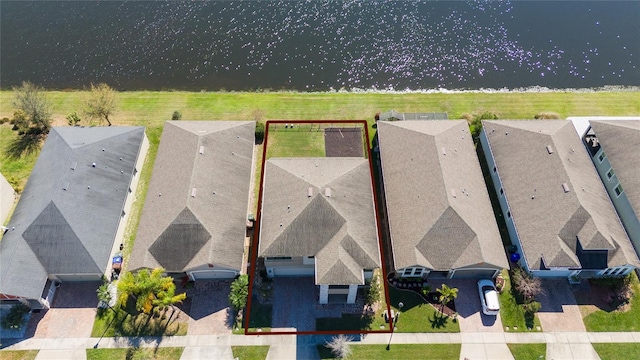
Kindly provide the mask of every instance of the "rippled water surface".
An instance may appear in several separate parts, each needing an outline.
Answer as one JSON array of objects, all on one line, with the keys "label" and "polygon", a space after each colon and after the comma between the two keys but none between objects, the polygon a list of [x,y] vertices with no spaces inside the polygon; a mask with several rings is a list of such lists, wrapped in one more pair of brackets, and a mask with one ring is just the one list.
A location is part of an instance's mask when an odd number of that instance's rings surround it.
[{"label": "rippled water surface", "polygon": [[285,89],[308,90],[367,88],[421,89],[443,87],[451,89],[512,88],[538,85],[557,88],[594,87],[609,85],[640,85],[640,1],[467,1],[270,1],[161,2],[73,1],[22,2],[0,1],[0,78],[3,89],[27,80],[52,88],[82,87],[92,82],[106,82],[122,90],[167,88],[197,90]]}]

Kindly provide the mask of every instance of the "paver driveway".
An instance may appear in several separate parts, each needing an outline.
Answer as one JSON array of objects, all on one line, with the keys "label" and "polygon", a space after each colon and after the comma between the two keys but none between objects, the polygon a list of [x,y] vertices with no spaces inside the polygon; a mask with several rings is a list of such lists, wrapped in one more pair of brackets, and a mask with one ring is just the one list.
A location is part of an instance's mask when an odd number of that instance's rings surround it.
[{"label": "paver driveway", "polygon": [[571,288],[566,279],[541,279],[544,291],[544,294],[537,297],[542,305],[542,307],[538,314],[542,327],[545,332],[582,332],[586,331],[579,308]]},{"label": "paver driveway", "polygon": [[96,291],[102,282],[81,282],[73,283],[67,282],[62,284],[57,291],[51,308],[38,314],[33,314],[30,321],[25,337],[48,338],[75,338],[90,337],[95,317],[98,300],[97,299]]},{"label": "paver driveway", "polygon": [[[477,279],[461,279],[459,280],[447,280],[446,284],[450,286],[458,288],[458,295],[455,301],[456,310],[458,313],[458,319],[461,332],[502,332],[503,328],[500,316],[488,316],[482,313],[480,300],[477,288]],[[437,287],[442,286],[438,283]]]}]

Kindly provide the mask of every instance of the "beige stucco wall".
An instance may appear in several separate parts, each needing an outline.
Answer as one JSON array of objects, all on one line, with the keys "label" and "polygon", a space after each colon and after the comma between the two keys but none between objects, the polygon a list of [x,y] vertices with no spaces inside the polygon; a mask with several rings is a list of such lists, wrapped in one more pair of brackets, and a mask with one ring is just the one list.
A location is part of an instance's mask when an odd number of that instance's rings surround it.
[{"label": "beige stucco wall", "polygon": [[16,196],[15,191],[2,174],[0,174],[0,225],[4,224],[15,202]]}]

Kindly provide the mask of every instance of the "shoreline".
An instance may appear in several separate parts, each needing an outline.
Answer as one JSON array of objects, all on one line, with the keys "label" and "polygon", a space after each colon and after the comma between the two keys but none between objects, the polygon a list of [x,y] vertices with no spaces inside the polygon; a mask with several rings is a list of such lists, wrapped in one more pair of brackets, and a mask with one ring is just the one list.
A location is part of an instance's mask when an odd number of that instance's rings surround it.
[{"label": "shoreline", "polygon": [[[324,91],[308,91],[280,89],[282,90],[266,89],[242,90],[227,90],[225,89],[213,90],[153,89],[138,89],[122,90],[115,88],[117,92],[125,93],[140,92],[177,93],[234,93],[267,94],[271,93],[276,94],[282,93],[287,94],[308,94],[312,95],[317,94],[428,94],[466,94],[464,93],[490,94],[494,93],[505,94],[513,93],[517,94],[524,93],[588,93],[611,92],[640,92],[640,86],[605,85],[601,87],[581,88],[552,88],[541,86],[535,86],[512,88],[490,88],[468,89],[451,89],[443,88],[421,89],[397,89],[389,88],[385,89],[367,88],[351,88],[331,89]],[[84,92],[89,91],[85,88],[44,88],[48,92]],[[0,92],[12,92],[12,88],[0,88]]]}]

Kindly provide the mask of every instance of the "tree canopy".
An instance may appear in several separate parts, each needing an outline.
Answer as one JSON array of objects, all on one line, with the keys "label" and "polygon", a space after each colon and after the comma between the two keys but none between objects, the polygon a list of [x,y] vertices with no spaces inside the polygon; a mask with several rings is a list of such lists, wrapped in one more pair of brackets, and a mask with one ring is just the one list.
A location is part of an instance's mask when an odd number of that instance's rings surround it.
[{"label": "tree canopy", "polygon": [[89,96],[85,104],[85,113],[89,118],[94,119],[104,120],[108,123],[108,127],[112,125],[109,118],[115,111],[117,106],[116,91],[105,83],[98,84],[91,84]]},{"label": "tree canopy", "polygon": [[171,276],[164,276],[165,270],[162,268],[157,268],[151,271],[147,269],[143,269],[135,274],[128,272],[121,276],[118,282],[119,298],[119,302],[123,307],[127,304],[129,297],[135,298],[136,310],[149,314],[155,308],[161,308],[182,302],[186,297],[185,293],[175,295],[175,285]]},{"label": "tree canopy", "polygon": [[18,132],[18,137],[13,140],[6,149],[5,155],[14,158],[20,157],[24,154],[29,154],[39,149],[40,145],[50,131],[52,120],[52,113],[51,104],[46,97],[43,89],[29,82],[23,82],[21,86],[13,88],[14,92],[14,100],[13,104],[16,110],[12,119],[10,120],[14,130]]}]

